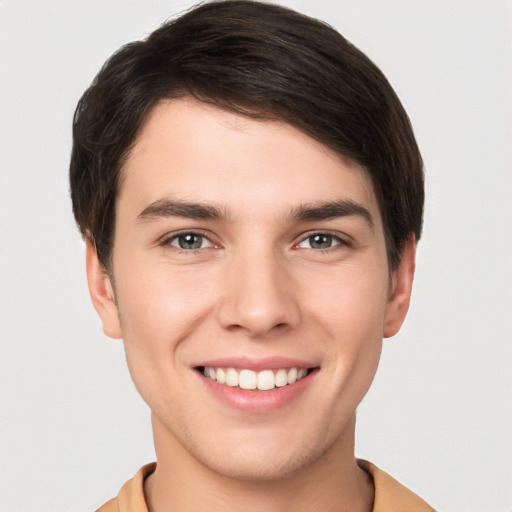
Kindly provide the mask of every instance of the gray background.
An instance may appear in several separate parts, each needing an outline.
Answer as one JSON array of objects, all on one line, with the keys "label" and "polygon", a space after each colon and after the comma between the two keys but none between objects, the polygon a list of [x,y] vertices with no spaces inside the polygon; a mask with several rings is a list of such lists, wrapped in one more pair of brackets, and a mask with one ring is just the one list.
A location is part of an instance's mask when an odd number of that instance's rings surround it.
[{"label": "gray background", "polygon": [[[360,407],[356,453],[375,462],[443,511],[512,511],[511,388],[511,280],[512,2],[508,0],[343,0],[339,2],[298,0],[283,3],[330,22],[372,58],[387,74],[410,114],[425,159],[428,195],[424,237],[419,246],[417,275],[410,314],[400,335],[385,342],[382,362],[372,390]],[[121,344],[105,337],[88,298],[84,268],[84,247],[72,220],[67,181],[71,117],[77,100],[106,58],[123,43],[146,35],[166,18],[190,6],[192,2],[148,0],[0,0],[0,406],[0,510],[4,512],[89,511],[115,495],[123,482],[154,457],[147,408],[137,395],[127,373]]]}]

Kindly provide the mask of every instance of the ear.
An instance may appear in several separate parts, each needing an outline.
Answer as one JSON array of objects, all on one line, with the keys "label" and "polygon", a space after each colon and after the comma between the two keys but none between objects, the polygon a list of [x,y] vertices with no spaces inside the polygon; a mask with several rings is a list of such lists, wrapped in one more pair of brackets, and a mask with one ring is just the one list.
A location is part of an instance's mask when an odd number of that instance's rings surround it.
[{"label": "ear", "polygon": [[95,309],[101,319],[104,333],[111,338],[120,339],[122,335],[118,309],[112,284],[110,279],[105,269],[99,260],[95,245],[91,241],[86,239],[86,271],[90,296]]},{"label": "ear", "polygon": [[408,239],[402,251],[402,256],[398,267],[393,273],[392,278],[390,294],[387,305],[383,334],[385,338],[393,336],[399,331],[405,319],[409,306],[415,269],[416,240],[412,233]]}]

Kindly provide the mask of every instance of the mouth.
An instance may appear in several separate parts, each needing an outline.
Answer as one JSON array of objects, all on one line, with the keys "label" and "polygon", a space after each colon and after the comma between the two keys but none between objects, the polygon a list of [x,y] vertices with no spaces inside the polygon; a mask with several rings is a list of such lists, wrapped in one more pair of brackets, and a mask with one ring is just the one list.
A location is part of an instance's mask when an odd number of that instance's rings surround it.
[{"label": "mouth", "polygon": [[293,384],[308,376],[315,368],[298,367],[274,369],[265,369],[258,371],[243,368],[239,369],[228,367],[221,367],[201,366],[196,369],[208,379],[215,381],[219,384],[233,388],[238,388],[244,390],[270,391],[276,388],[282,388]]},{"label": "mouth", "polygon": [[205,385],[204,389],[215,399],[212,404],[220,402],[226,405],[231,409],[257,415],[273,413],[280,410],[285,411],[302,396],[310,396],[306,391],[312,386],[321,367],[308,361],[303,361],[291,358],[277,356],[257,359],[247,357],[227,358],[201,362],[192,368]]}]

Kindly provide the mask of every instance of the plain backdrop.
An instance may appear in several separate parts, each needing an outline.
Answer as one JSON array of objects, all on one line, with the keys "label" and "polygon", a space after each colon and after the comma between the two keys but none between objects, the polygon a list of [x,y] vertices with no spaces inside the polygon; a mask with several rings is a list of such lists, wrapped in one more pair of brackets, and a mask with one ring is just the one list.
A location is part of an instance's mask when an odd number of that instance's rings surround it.
[{"label": "plain backdrop", "polygon": [[[295,0],[281,3],[327,21],[375,60],[389,78],[409,112],[425,160],[427,197],[424,237],[419,245],[417,273],[411,311],[401,334],[385,342],[381,365],[372,389],[359,408],[356,454],[376,463],[442,511],[487,512],[512,511],[511,308],[512,20],[511,0]],[[143,464],[154,459],[148,410],[132,386],[125,364],[122,345],[105,337],[88,297],[84,268],[84,247],[72,218],[67,179],[71,119],[76,102],[105,59],[123,43],[144,37],[166,19],[189,7],[193,2],[173,0],[0,0],[0,408],[0,512],[57,512],[90,511],[118,493],[119,488]]]}]

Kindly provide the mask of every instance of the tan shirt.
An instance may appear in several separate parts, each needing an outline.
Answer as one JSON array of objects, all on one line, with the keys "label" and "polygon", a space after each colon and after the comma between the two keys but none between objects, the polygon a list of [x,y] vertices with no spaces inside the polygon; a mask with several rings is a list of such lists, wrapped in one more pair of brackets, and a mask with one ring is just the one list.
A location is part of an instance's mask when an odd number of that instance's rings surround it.
[{"label": "tan shirt", "polygon": [[[386,473],[367,461],[359,460],[359,464],[373,478],[375,489],[375,495],[373,512],[435,512],[433,508],[416,495]],[[156,464],[152,463],[141,468],[134,477],[124,484],[116,498],[111,500],[95,512],[148,512],[143,489],[144,479],[154,471]]]}]

